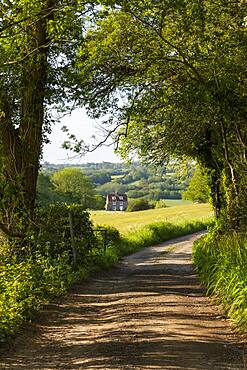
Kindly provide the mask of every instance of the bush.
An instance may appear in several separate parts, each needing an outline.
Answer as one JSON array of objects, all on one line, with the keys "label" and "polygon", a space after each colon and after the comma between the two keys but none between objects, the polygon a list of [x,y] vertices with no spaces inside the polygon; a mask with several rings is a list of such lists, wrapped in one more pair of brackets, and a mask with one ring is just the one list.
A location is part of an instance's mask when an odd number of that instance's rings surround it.
[{"label": "bush", "polygon": [[220,303],[224,306],[228,316],[234,320],[236,324],[241,330],[246,332],[247,326],[247,233],[241,234],[236,232],[222,235],[214,231],[196,242],[194,247],[193,258],[196,268],[201,280],[207,288],[207,293],[215,296]]},{"label": "bush", "polygon": [[89,213],[84,210],[82,205],[72,204],[71,206],[64,203],[57,203],[38,209],[36,217],[36,228],[34,232],[32,232],[30,239],[36,251],[38,246],[38,248],[41,253],[45,252],[54,257],[64,252],[68,252],[72,259],[72,247],[70,223],[69,217],[71,217],[74,237],[74,245],[79,259],[82,259],[97,243],[94,233],[92,224]]},{"label": "bush", "polygon": [[105,248],[112,245],[117,245],[117,243],[119,243],[121,239],[119,231],[115,228],[111,226],[105,225],[96,225],[96,227],[94,228],[98,243],[98,246]]},{"label": "bush", "polygon": [[155,203],[155,208],[166,208],[167,207],[166,202],[164,199],[161,199]]},{"label": "bush", "polygon": [[138,199],[129,201],[128,207],[127,210],[129,212],[144,210],[150,209],[155,207],[151,204],[150,203],[148,200],[141,198]]},{"label": "bush", "polygon": [[121,238],[121,243],[118,244],[118,247],[120,255],[127,255],[133,253],[138,250],[142,248],[146,247],[169,240],[169,239],[178,237],[202,230],[206,229],[212,225],[213,219],[209,218],[204,220],[192,220],[188,222],[185,221],[176,223],[163,222],[159,222],[147,225],[140,229],[129,233],[125,235]]},{"label": "bush", "polygon": [[[89,218],[89,213],[84,211],[82,206],[78,205],[55,204],[47,207],[38,209],[36,213],[35,228],[23,242],[21,247],[9,242],[1,246],[0,259],[0,341],[4,341],[8,335],[14,333],[23,322],[28,319],[33,312],[50,299],[65,292],[76,279],[85,277],[93,268],[95,262],[93,258],[97,253],[97,259],[98,266],[109,266],[115,262],[117,257],[116,253],[110,249],[105,252],[103,248],[95,248],[101,245],[94,233],[93,226]],[[77,253],[77,266],[73,264],[69,216],[69,212],[72,216],[74,236],[74,243]],[[116,241],[119,233],[113,230],[109,230],[109,237]]]},{"label": "bush", "polygon": [[[52,298],[65,292],[78,275],[72,268],[70,263],[68,254],[64,253],[54,258],[41,255],[38,252],[22,261],[17,261],[16,256],[8,257],[0,256],[0,319],[0,342],[5,340],[7,336],[14,333],[24,321],[28,319],[34,311],[38,310],[42,304]],[[86,271],[81,268],[80,273],[81,278],[86,275]]]},{"label": "bush", "polygon": [[92,203],[91,209],[98,210],[104,210],[105,208],[106,198],[101,195],[95,195],[94,200]]}]

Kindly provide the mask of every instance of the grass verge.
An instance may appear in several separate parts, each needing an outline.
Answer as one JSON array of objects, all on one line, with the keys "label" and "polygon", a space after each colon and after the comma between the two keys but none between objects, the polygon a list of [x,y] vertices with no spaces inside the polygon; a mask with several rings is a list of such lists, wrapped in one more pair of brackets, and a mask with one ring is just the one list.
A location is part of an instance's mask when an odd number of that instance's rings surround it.
[{"label": "grass verge", "polygon": [[212,295],[216,298],[217,302],[222,304],[225,309],[228,316],[233,320],[240,331],[246,334],[247,330],[247,233],[234,233],[222,235],[216,232],[212,232],[195,242],[193,254],[193,260],[200,278],[207,289],[208,294]]},{"label": "grass verge", "polygon": [[121,256],[127,255],[133,253],[139,249],[164,242],[173,238],[179,237],[208,228],[212,223],[212,219],[208,218],[203,220],[196,220],[176,222],[158,222],[147,225],[140,229],[134,232],[130,232],[123,235],[121,241],[120,245],[117,247],[120,252]]}]

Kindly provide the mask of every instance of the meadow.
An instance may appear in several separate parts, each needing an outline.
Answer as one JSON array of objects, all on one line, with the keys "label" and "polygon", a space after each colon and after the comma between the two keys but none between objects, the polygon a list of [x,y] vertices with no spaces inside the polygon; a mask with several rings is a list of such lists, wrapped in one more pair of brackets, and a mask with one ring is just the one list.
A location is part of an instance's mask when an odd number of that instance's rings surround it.
[{"label": "meadow", "polygon": [[138,230],[149,224],[157,222],[169,222],[176,223],[186,221],[206,219],[212,216],[212,209],[210,205],[206,204],[186,204],[182,205],[164,208],[145,210],[146,211],[128,212],[120,212],[98,211],[90,211],[91,219],[94,224],[112,226],[118,229],[120,232],[125,234],[135,230]]}]

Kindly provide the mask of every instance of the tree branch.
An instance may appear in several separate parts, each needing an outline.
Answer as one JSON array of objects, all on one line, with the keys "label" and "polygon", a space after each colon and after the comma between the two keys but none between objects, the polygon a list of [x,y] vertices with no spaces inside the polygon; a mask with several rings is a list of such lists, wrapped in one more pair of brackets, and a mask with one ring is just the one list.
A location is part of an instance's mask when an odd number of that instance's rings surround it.
[{"label": "tree branch", "polygon": [[179,47],[175,45],[166,39],[162,36],[162,29],[159,30],[159,31],[154,28],[151,24],[140,17],[133,12],[129,9],[126,10],[130,14],[140,22],[144,25],[151,29],[165,44],[169,46],[173,49],[180,55],[182,59],[170,58],[170,60],[166,57],[163,58],[169,60],[167,61],[171,61],[183,64],[187,67],[191,69],[197,77],[200,82],[204,84],[204,81],[202,77],[194,66],[190,63],[189,63],[184,54]]},{"label": "tree branch", "polygon": [[25,235],[23,233],[10,230],[6,225],[0,222],[0,231],[1,229],[4,233],[5,234],[10,237],[23,238],[24,238]]}]

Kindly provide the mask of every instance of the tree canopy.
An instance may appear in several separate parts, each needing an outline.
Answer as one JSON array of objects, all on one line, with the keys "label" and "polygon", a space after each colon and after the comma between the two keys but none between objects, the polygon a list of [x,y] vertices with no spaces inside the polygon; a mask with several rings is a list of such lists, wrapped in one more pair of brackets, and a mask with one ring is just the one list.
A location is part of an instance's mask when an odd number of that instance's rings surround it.
[{"label": "tree canopy", "polygon": [[93,185],[89,178],[83,174],[82,170],[75,168],[64,168],[57,172],[52,175],[52,180],[55,186],[55,189],[60,193],[70,194],[73,200],[83,205],[85,209],[93,206],[95,193],[94,190]]},{"label": "tree canopy", "polygon": [[78,82],[83,88],[82,100],[86,103],[91,114],[97,117],[108,113],[112,117],[108,120],[117,128],[122,123],[116,134],[120,140],[120,151],[124,154],[136,151],[149,162],[163,163],[172,157],[188,156],[197,160],[208,172],[210,188],[216,215],[225,214],[226,219],[235,227],[246,223],[246,199],[247,167],[246,154],[247,132],[246,118],[247,108],[246,101],[247,41],[246,2],[240,0],[233,3],[220,0],[214,2],[207,0],[202,1],[192,0],[178,2],[166,1],[120,1],[117,6],[110,8],[87,34],[76,63],[80,74]]},{"label": "tree canopy", "polygon": [[[120,152],[125,155],[136,152],[148,162],[162,164],[171,158],[187,156],[196,160],[207,170],[216,216],[224,215],[233,227],[246,226],[247,172],[246,148],[247,136],[246,114],[247,48],[247,3],[242,0],[231,2],[223,0],[185,0],[177,2],[169,0],[144,1],[130,0],[113,1],[53,0],[3,0],[0,7],[0,193],[1,197],[0,228],[10,235],[21,236],[26,232],[34,211],[37,179],[43,144],[53,122],[50,109],[56,107],[61,113],[83,104],[93,117],[106,117],[109,127],[109,135],[114,135]],[[83,143],[70,136],[76,144],[76,150],[80,150]]]},{"label": "tree canopy", "polygon": [[206,203],[209,202],[209,192],[208,181],[207,177],[203,173],[200,167],[197,167],[188,187],[185,192],[183,192],[182,198],[185,200],[190,200],[194,202],[202,203]]},{"label": "tree canopy", "polygon": [[70,78],[69,67],[73,64],[77,51],[77,46],[82,44],[85,21],[90,23],[90,14],[93,15],[93,2],[77,0],[39,0],[3,0],[0,5],[0,148],[0,192],[1,196],[0,219],[0,227],[6,233],[13,236],[22,236],[30,225],[34,209],[36,193],[36,186],[43,144],[46,140],[46,133],[50,131],[53,121],[50,109],[55,107],[61,111],[71,110],[71,105],[74,100],[71,93],[74,87]]}]

